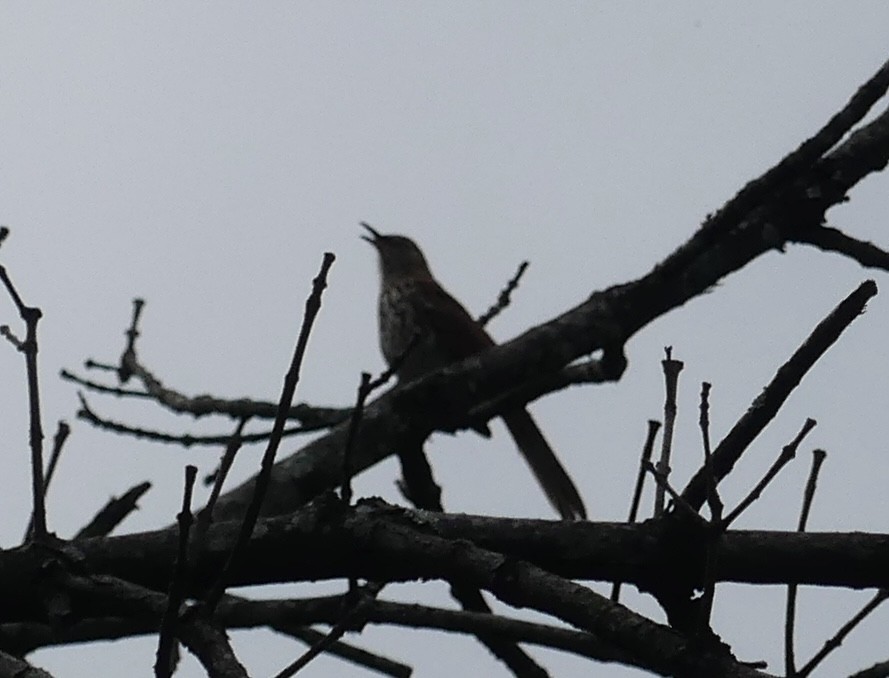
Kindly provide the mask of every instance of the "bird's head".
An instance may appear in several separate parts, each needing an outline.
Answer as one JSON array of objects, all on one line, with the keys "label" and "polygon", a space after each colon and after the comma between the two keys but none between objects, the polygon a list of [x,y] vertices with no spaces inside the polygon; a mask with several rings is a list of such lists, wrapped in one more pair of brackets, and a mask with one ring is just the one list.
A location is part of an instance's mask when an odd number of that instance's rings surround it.
[{"label": "bird's head", "polygon": [[382,234],[365,222],[361,222],[361,226],[365,228],[370,234],[360,236],[374,246],[379,255],[380,268],[383,278],[400,277],[429,277],[430,273],[428,265],[423,254],[417,245],[409,238],[399,235],[386,235]]}]

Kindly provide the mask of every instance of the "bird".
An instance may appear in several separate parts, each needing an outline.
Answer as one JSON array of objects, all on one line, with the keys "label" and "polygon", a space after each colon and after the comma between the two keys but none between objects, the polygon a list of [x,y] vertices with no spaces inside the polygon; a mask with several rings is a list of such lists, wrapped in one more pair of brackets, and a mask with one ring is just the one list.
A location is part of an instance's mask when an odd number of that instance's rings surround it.
[{"label": "bird", "polygon": [[[455,298],[445,290],[433,276],[425,257],[416,243],[404,235],[383,235],[365,222],[360,224],[370,235],[361,235],[377,250],[380,273],[380,288],[378,312],[380,348],[388,365],[395,368],[399,383],[405,383],[494,346],[495,342],[483,328]],[[518,449],[554,509],[566,520],[586,519],[586,509],[577,489],[528,411],[520,407],[501,414],[502,418]]]}]

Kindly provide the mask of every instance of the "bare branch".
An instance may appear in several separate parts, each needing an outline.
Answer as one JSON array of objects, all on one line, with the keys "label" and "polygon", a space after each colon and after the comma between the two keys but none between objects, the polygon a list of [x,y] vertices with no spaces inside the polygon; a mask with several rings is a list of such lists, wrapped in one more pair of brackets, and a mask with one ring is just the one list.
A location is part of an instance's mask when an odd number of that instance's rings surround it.
[{"label": "bare branch", "polygon": [[345,634],[350,627],[357,622],[360,627],[360,620],[365,610],[382,588],[383,584],[372,582],[361,588],[349,592],[354,597],[349,608],[333,626],[328,634],[310,647],[307,651],[296,660],[276,674],[274,678],[290,678],[315,658],[328,649]]},{"label": "bare branch", "polygon": [[[246,417],[265,419],[271,419],[277,416],[277,404],[245,398],[227,400],[208,395],[188,396],[178,391],[166,387],[159,378],[138,361],[136,350],[136,340],[140,335],[138,323],[145,305],[144,299],[133,299],[133,313],[130,326],[126,331],[127,342],[119,364],[115,366],[91,360],[86,361],[85,366],[89,369],[116,372],[122,384],[135,375],[145,386],[145,392],[117,388],[99,384],[76,376],[66,370],[62,370],[62,377],[81,384],[90,389],[119,396],[150,398],[177,414],[190,414],[196,418],[208,415],[224,415],[238,419]],[[314,431],[330,427],[345,420],[349,415],[349,408],[330,408],[311,406],[305,403],[299,403],[288,408],[288,418],[303,422],[300,431]]]},{"label": "bare branch", "polygon": [[875,593],[874,597],[867,603],[845,624],[840,628],[834,636],[826,641],[824,645],[796,674],[801,678],[805,678],[833,651],[839,647],[848,635],[878,607],[889,598],[889,589],[881,589]]},{"label": "bare branch", "polygon": [[37,360],[38,347],[37,338],[37,325],[42,316],[40,308],[25,306],[4,266],[0,265],[0,277],[26,325],[26,337],[19,347],[25,356],[29,404],[31,463],[32,473],[32,487],[33,509],[32,514],[33,530],[30,535],[36,542],[45,542],[48,537],[46,518],[43,458],[43,433],[41,421]]},{"label": "bare branch", "polygon": [[[97,414],[88,403],[82,393],[78,393],[81,407],[77,414],[78,418],[87,421],[98,428],[156,442],[176,444],[186,448],[194,446],[217,446],[227,444],[230,438],[227,434],[204,436],[189,434],[171,434],[129,425],[104,418]],[[266,441],[272,436],[272,430],[263,432],[243,434],[241,438],[241,443],[252,443]],[[284,429],[281,437],[288,437],[309,432],[313,430],[300,426]]]},{"label": "bare branch", "polygon": [[145,481],[131,488],[119,498],[112,498],[95,516],[92,520],[75,535],[74,540],[86,539],[108,535],[131,513],[138,508],[137,502],[151,487],[151,482]]},{"label": "bare branch", "polygon": [[[864,310],[867,301],[877,293],[876,283],[867,280],[841,302],[825,319],[821,321],[788,361],[779,368],[772,380],[755,399],[747,411],[737,422],[713,452],[711,459],[712,472],[717,483],[729,473],[748,446],[772,420],[789,395],[816,361],[830,348],[843,332]],[[689,482],[681,494],[693,507],[700,508],[706,499],[708,480],[708,470],[702,467]]]},{"label": "bare branch", "polygon": [[186,573],[188,566],[188,551],[190,528],[193,521],[191,510],[191,501],[197,470],[196,466],[189,465],[185,466],[185,480],[182,507],[177,519],[179,533],[177,558],[169,587],[167,603],[161,622],[154,670],[157,678],[169,678],[174,673],[176,661],[174,658],[176,642],[176,632],[181,606],[184,599]]},{"label": "bare branch", "polygon": [[[643,447],[635,486],[628,518],[628,523],[632,524],[636,522],[647,470],[650,466],[650,462],[657,433],[661,425],[659,421],[653,420],[649,420],[647,437]],[[616,581],[612,587],[611,600],[618,603],[620,595],[621,581]]]},{"label": "bare branch", "polygon": [[483,328],[510,304],[512,292],[516,289],[521,278],[529,266],[529,261],[523,261],[519,266],[514,276],[510,279],[505,287],[500,293],[496,302],[476,320]]},{"label": "bare branch", "polygon": [[352,490],[351,486],[352,474],[351,463],[356,433],[360,424],[365,402],[372,389],[371,375],[363,371],[357,392],[355,405],[350,419],[343,456],[342,482],[340,495],[345,504],[351,504],[352,498]]},{"label": "bare branch", "polygon": [[710,436],[709,403],[709,395],[711,388],[711,384],[703,381],[700,397],[700,411],[699,424],[701,431],[704,456],[704,468],[707,475],[708,484],[707,491],[707,503],[710,509],[712,521],[717,522],[721,520],[722,512],[724,507],[720,498],[712,465],[712,454]]},{"label": "bare branch", "polygon": [[[796,675],[794,652],[794,629],[796,605],[797,587],[794,583],[788,586],[785,620],[785,675],[791,678]],[[813,454],[811,467],[805,490],[797,531],[805,532],[809,513],[814,496],[819,472],[827,454],[824,450],[816,449]]]},{"label": "bare branch", "polygon": [[889,270],[889,253],[875,245],[849,236],[837,229],[825,226],[820,226],[794,236],[790,239],[796,242],[810,244],[824,251],[833,251],[845,255],[865,267]]},{"label": "bare branch", "polygon": [[[154,399],[153,395],[145,391],[124,388],[102,384],[82,377],[66,369],[61,369],[59,375],[61,379],[80,385],[89,390],[101,393],[122,397],[144,399]],[[95,362],[89,362],[88,364],[95,366]],[[107,366],[112,370],[111,366]]]},{"label": "bare branch", "polygon": [[889,86],[889,62],[886,62],[851,98],[845,107],[836,114],[814,135],[801,144],[798,148],[756,179],[752,180],[714,215],[708,219],[690,243],[682,249],[682,256],[672,258],[670,266],[684,268],[702,251],[707,249],[723,234],[734,228],[745,215],[760,206],[772,196],[781,193],[786,186],[815,164],[861,120],[878,100],[884,96]]},{"label": "bare branch", "polygon": [[[715,526],[720,524],[724,507],[718,493],[715,477],[712,468],[712,457],[710,437],[709,400],[711,384],[707,382],[702,382],[700,397],[699,419],[704,455],[704,464],[708,479],[707,496],[707,503],[710,510],[710,523]],[[715,551],[713,539],[708,539],[706,544],[703,573],[703,592],[698,603],[696,631],[699,634],[711,633],[710,619],[715,595]]]},{"label": "bare branch", "polygon": [[203,542],[207,531],[213,519],[213,511],[236,455],[243,442],[242,431],[248,420],[241,419],[229,439],[214,478],[210,496],[206,505],[199,514],[198,521],[196,528],[195,548],[198,554],[203,547]]},{"label": "bare branch", "polygon": [[[665,347],[666,358],[661,362],[664,373],[666,391],[664,409],[664,432],[662,438],[662,447],[660,457],[655,467],[658,475],[665,481],[669,479],[673,434],[677,410],[676,399],[679,375],[684,365],[683,361],[672,360],[672,347]],[[654,516],[658,517],[664,513],[665,505],[665,494],[666,482],[657,484],[654,506]]]},{"label": "bare branch", "polygon": [[736,508],[727,515],[720,523],[721,529],[727,529],[762,493],[771,481],[785,465],[795,458],[796,450],[810,430],[816,425],[816,420],[809,418],[805,422],[794,440],[783,447],[779,456],[761,480],[739,504]]},{"label": "bare branch", "polygon": [[321,307],[321,298],[326,285],[327,274],[335,259],[333,253],[325,253],[319,273],[313,281],[313,289],[306,302],[303,322],[290,366],[285,378],[273,432],[261,461],[261,468],[254,489],[251,501],[244,516],[238,536],[225,566],[216,582],[204,600],[204,607],[208,612],[212,611],[225,591],[227,579],[241,551],[249,540],[258,517],[267,491],[277,449],[281,439],[286,419],[299,378],[300,369],[314,321]]},{"label": "bare branch", "polygon": [[[53,440],[53,447],[49,462],[47,467],[43,490],[44,494],[44,500],[47,495],[58,461],[60,457],[66,441],[70,433],[70,427],[65,421],[59,421],[56,433]],[[33,529],[33,513],[29,519],[25,534],[26,540]]]}]

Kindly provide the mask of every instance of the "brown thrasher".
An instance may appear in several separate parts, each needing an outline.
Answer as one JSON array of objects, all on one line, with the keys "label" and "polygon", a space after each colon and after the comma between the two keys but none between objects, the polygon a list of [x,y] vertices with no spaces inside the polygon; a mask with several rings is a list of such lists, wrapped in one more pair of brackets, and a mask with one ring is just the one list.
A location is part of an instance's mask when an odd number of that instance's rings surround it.
[{"label": "brown thrasher", "polygon": [[[400,382],[406,382],[491,347],[496,343],[456,300],[435,280],[419,247],[409,238],[398,235],[383,235],[367,224],[361,224],[371,235],[361,237],[373,245],[379,254],[381,281],[379,304],[379,329],[381,350],[388,365],[403,357],[397,373]],[[518,448],[553,506],[564,519],[586,518],[586,510],[576,488],[528,412],[523,408],[504,413],[502,417]]]}]

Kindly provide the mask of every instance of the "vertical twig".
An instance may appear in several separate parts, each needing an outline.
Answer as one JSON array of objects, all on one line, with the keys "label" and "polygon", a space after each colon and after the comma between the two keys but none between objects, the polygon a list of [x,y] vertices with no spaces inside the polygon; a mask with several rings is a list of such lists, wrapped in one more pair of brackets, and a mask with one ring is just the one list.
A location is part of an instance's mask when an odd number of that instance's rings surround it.
[{"label": "vertical twig", "polygon": [[[43,487],[44,503],[48,494],[50,484],[54,475],[56,467],[65,443],[70,433],[70,426],[64,421],[59,421],[56,433],[53,440],[53,449],[47,467]],[[24,538],[26,541],[32,532],[34,525],[34,517],[32,513],[29,519]]]},{"label": "vertical twig", "polygon": [[233,548],[219,577],[204,600],[204,608],[208,614],[212,613],[225,591],[229,575],[239,555],[249,540],[259,515],[271,477],[276,454],[284,429],[299,378],[300,370],[313,324],[321,306],[321,298],[326,285],[327,274],[335,259],[332,253],[326,252],[323,257],[321,269],[313,281],[313,289],[306,302],[304,316],[291,364],[285,378],[273,428],[262,459],[260,471],[256,479],[253,494],[248,506]]},{"label": "vertical twig", "polygon": [[710,437],[709,402],[709,395],[712,385],[707,382],[702,382],[699,425],[701,430],[708,486],[707,491],[707,502],[711,512],[711,521],[718,522],[721,518],[724,507],[718,493],[716,479],[712,464],[712,455]]},{"label": "vertical twig", "polygon": [[[632,524],[636,522],[639,507],[644,486],[644,481],[647,474],[646,468],[650,461],[653,451],[654,444],[657,433],[661,425],[659,421],[655,420],[649,420],[647,437],[643,447],[635,486],[628,518],[628,523]],[[612,588],[611,597],[611,601],[618,602],[620,593],[621,585],[621,581],[615,581]]]},{"label": "vertical twig", "polygon": [[[794,648],[795,607],[797,596],[797,584],[788,584],[785,621],[785,677],[792,678],[796,675]],[[810,510],[817,484],[817,479],[822,465],[826,457],[826,451],[819,449],[814,449],[809,476],[805,487],[803,501],[797,529],[798,532],[805,532]]]},{"label": "vertical twig", "polygon": [[[665,347],[666,358],[662,362],[665,379],[666,394],[664,412],[664,432],[662,438],[662,446],[660,458],[656,465],[656,469],[660,477],[665,480],[669,479],[672,442],[677,410],[676,399],[679,374],[684,366],[683,361],[672,360],[672,347]],[[654,507],[654,516],[661,516],[665,508],[665,488],[664,484],[658,484],[656,488]]]},{"label": "vertical twig", "polygon": [[45,503],[43,459],[43,434],[41,422],[37,359],[38,348],[37,337],[37,325],[43,313],[39,308],[26,306],[17,292],[4,266],[0,266],[0,277],[26,325],[26,339],[18,346],[25,356],[29,405],[30,431],[29,435],[31,452],[33,509],[33,530],[30,537],[37,542],[45,541],[48,535],[46,518]]},{"label": "vertical twig", "polygon": [[[724,508],[718,493],[715,476],[712,466],[710,434],[709,405],[710,383],[702,382],[700,398],[700,412],[699,423],[701,431],[706,473],[708,477],[707,500],[711,516],[711,525],[718,525]],[[704,584],[703,591],[698,607],[697,630],[702,634],[710,631],[710,620],[715,592],[715,579],[713,575],[716,566],[715,539],[719,532],[711,532],[707,539],[702,580]]]},{"label": "vertical twig", "polygon": [[372,392],[386,384],[397,372],[408,356],[419,344],[424,334],[416,331],[403,352],[393,360],[389,367],[373,380],[369,373],[363,372],[356,396],[356,403],[352,411],[343,455],[342,472],[341,498],[347,503],[351,503],[352,496],[351,481],[352,470],[351,465],[355,438],[361,421],[366,400]]},{"label": "vertical twig", "polygon": [[156,678],[169,678],[174,672],[174,652],[176,644],[176,627],[179,616],[179,611],[184,596],[186,572],[187,572],[189,533],[192,522],[191,503],[197,468],[188,464],[185,469],[185,484],[181,512],[177,515],[178,531],[178,551],[169,589],[167,605],[161,623],[154,670]]},{"label": "vertical twig", "polygon": [[51,482],[65,442],[70,434],[70,426],[64,421],[60,420],[53,441],[53,449],[47,467],[44,486],[44,494],[45,496]]},{"label": "vertical twig", "polygon": [[205,507],[199,512],[197,521],[194,554],[199,555],[203,549],[203,543],[212,522],[213,512],[222,488],[232,465],[235,457],[242,444],[242,434],[249,417],[245,416],[240,419],[227,444],[215,476],[209,499]]},{"label": "vertical twig", "polygon": [[362,372],[361,379],[357,392],[355,405],[352,410],[348,432],[343,453],[341,497],[345,504],[351,504],[352,496],[351,478],[352,474],[351,462],[352,458],[355,438],[363,415],[363,411],[366,400],[372,388],[371,375],[366,372]]},{"label": "vertical twig", "polygon": [[130,327],[124,332],[127,339],[124,351],[121,357],[119,365],[117,369],[119,382],[122,384],[127,382],[133,373],[133,365],[135,362],[135,342],[139,335],[138,326],[141,315],[145,305],[145,301],[140,298],[133,298],[133,312]]}]

